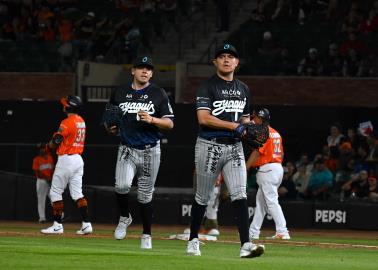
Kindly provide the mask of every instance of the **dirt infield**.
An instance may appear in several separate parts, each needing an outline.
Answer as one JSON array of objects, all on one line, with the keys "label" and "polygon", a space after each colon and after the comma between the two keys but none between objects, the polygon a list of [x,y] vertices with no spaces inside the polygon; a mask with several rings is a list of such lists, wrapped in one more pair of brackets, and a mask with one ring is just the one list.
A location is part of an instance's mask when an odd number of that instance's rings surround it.
[{"label": "dirt infield", "polygon": [[[294,229],[290,231],[293,240],[258,240],[257,243],[286,245],[295,246],[312,246],[328,248],[354,248],[374,250],[378,250],[378,231],[340,230],[327,230],[305,229]],[[37,237],[41,237],[40,229],[49,226],[51,223],[41,224],[35,222],[15,221],[0,221],[0,237],[15,237],[13,236]],[[153,229],[155,234],[154,239],[169,240],[168,234],[182,233],[186,226],[160,225],[154,225]],[[113,239],[114,224],[93,224],[96,233],[84,237],[95,238]],[[377,240],[377,245],[367,245],[361,244],[321,242],[316,240],[317,237],[324,239],[346,239]],[[237,235],[235,227],[221,227],[222,236],[217,242],[230,243],[238,243]],[[63,225],[66,230],[64,237],[73,237],[71,238],[81,237],[71,231],[76,230],[81,226],[76,223],[68,223]],[[139,233],[134,232],[140,230],[141,226],[140,224],[130,226],[128,238],[140,238]],[[307,236],[316,239],[309,241],[295,241],[296,237],[306,238]],[[264,230],[264,235],[271,235],[275,233],[271,230]],[[64,235],[54,235],[54,237],[62,237]],[[167,236],[163,236],[165,233]]]}]

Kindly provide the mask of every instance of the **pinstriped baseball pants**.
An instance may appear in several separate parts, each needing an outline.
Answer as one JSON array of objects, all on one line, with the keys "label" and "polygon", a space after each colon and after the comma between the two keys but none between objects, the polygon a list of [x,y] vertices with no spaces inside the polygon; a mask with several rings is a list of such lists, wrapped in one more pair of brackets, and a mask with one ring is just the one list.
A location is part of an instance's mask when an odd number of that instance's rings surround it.
[{"label": "pinstriped baseball pants", "polygon": [[200,138],[197,138],[195,149],[195,161],[197,186],[195,198],[196,202],[201,205],[207,205],[209,201],[212,190],[213,191],[216,180],[220,172],[222,172],[230,195],[231,201],[243,199],[247,198],[246,191],[246,175],[245,158],[244,158],[242,145],[240,142],[230,145],[220,144]]},{"label": "pinstriped baseball pants", "polygon": [[137,177],[137,201],[143,204],[151,202],[153,194],[154,187],[160,164],[160,159],[161,153],[159,142],[156,146],[142,150],[137,149],[122,145],[119,146],[118,153],[115,176],[115,192],[121,194],[127,194],[131,189],[133,178]]}]

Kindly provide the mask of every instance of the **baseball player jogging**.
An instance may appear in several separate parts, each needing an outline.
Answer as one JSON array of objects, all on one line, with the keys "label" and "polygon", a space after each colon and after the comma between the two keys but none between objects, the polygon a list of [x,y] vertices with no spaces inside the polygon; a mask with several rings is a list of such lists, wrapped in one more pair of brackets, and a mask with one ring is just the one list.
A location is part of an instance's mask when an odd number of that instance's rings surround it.
[{"label": "baseball player jogging", "polygon": [[216,69],[216,74],[202,84],[197,91],[196,103],[199,126],[199,132],[195,148],[195,164],[197,176],[197,186],[195,198],[192,204],[190,234],[187,249],[187,255],[201,255],[199,246],[198,231],[218,175],[222,173],[230,195],[241,242],[240,257],[245,258],[257,257],[264,253],[264,246],[251,243],[248,234],[248,214],[246,188],[246,170],[241,139],[246,127],[241,123],[249,121],[249,107],[250,97],[249,88],[239,80],[234,78],[234,72],[239,63],[238,54],[235,48],[229,44],[225,44],[216,51],[213,63]]},{"label": "baseball player jogging", "polygon": [[35,173],[37,179],[36,184],[37,202],[39,218],[39,222],[42,223],[46,222],[45,208],[46,202],[46,197],[49,197],[50,186],[55,165],[54,159],[50,152],[50,149],[43,143],[38,143],[37,147],[39,152],[38,155],[33,158],[33,162],[32,167]]},{"label": "baseball player jogging", "polygon": [[89,222],[87,201],[82,192],[82,180],[84,165],[81,155],[83,151],[86,133],[86,126],[84,120],[78,113],[82,106],[81,99],[77,96],[68,95],[60,100],[63,106],[63,111],[67,114],[67,118],[62,121],[57,132],[53,134],[53,137],[49,144],[52,149],[57,148],[58,159],[53,176],[50,192],[50,197],[52,202],[54,223],[51,227],[40,230],[45,234],[62,234],[64,230],[62,223],[62,215],[64,207],[62,195],[65,189],[68,185],[71,196],[80,212],[82,220],[82,228],[75,233],[82,235],[93,233],[92,224]]},{"label": "baseball player jogging", "polygon": [[110,134],[119,134],[121,143],[119,147],[115,175],[115,189],[120,215],[119,222],[114,233],[115,240],[125,239],[127,228],[133,221],[129,211],[129,194],[133,178],[137,177],[137,195],[143,227],[141,239],[141,249],[152,249],[151,233],[152,215],[152,199],[154,187],[160,164],[160,158],[161,154],[160,145],[161,134],[159,129],[172,129],[174,125],[173,121],[174,115],[166,93],[163,89],[149,82],[153,74],[154,65],[149,57],[144,56],[137,59],[130,71],[134,78],[130,84],[118,87],[112,93],[103,117],[104,125]]},{"label": "baseball player jogging", "polygon": [[[259,239],[260,231],[265,216],[268,212],[272,217],[276,226],[276,234],[269,238],[274,239],[282,239],[287,240],[291,238],[286,227],[286,221],[278,201],[278,188],[282,182],[283,174],[283,169],[282,164],[284,152],[283,151],[282,139],[280,135],[276,130],[269,126],[269,138],[265,144],[257,150],[254,150],[249,157],[246,165],[248,169],[252,167],[258,169],[256,175],[257,183],[259,186],[256,197],[256,206],[255,213],[249,230],[250,240]],[[269,125],[270,119],[269,109],[263,108],[256,114],[253,121],[259,124],[265,123]]]}]

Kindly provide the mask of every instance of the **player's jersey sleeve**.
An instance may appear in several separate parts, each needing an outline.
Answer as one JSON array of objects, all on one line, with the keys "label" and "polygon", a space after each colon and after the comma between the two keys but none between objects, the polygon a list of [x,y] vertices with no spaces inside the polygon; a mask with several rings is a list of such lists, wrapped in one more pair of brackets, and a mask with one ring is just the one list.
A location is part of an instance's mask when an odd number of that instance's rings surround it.
[{"label": "player's jersey sleeve", "polygon": [[159,105],[159,109],[161,117],[164,118],[169,118],[173,119],[174,117],[174,113],[168,97],[164,89],[161,89],[162,100],[161,101]]},{"label": "player's jersey sleeve", "polygon": [[57,132],[53,135],[58,134],[59,134],[63,136],[63,137],[67,137],[68,133],[69,133],[69,129],[70,123],[68,118],[67,118],[63,120],[60,125]]},{"label": "player's jersey sleeve", "polygon": [[211,111],[212,109],[212,98],[209,89],[208,84],[204,83],[198,88],[196,98],[196,109],[199,110],[207,110]]}]

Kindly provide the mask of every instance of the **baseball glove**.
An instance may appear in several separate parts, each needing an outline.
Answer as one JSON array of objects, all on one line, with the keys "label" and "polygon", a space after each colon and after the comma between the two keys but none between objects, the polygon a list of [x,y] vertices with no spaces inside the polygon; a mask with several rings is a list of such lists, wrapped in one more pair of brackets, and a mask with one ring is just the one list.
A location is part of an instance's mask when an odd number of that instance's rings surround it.
[{"label": "baseball glove", "polygon": [[257,149],[261,147],[262,147],[269,137],[269,130],[268,125],[264,124],[255,124],[251,122],[246,124],[245,125],[245,133],[242,138],[243,142],[249,147],[253,149]]},{"label": "baseball glove", "polygon": [[104,124],[106,129],[113,127],[119,127],[122,116],[122,111],[118,106],[107,103],[105,107],[105,108],[102,119],[102,124]]}]

